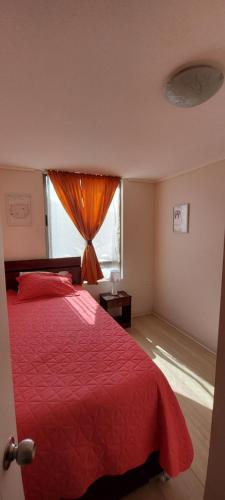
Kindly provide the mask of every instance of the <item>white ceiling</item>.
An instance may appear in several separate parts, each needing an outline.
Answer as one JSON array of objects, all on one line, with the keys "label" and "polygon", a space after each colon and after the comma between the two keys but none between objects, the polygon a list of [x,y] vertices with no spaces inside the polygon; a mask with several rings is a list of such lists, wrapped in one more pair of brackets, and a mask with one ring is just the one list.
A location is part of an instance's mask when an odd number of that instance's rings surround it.
[{"label": "white ceiling", "polygon": [[207,102],[195,108],[184,109],[171,106],[164,98],[163,90],[166,79],[176,68],[192,62],[215,63],[225,70],[225,0],[4,0],[0,1],[0,164],[22,167],[43,168],[61,168],[116,174],[125,177],[155,179],[198,167],[225,158],[225,85]]}]

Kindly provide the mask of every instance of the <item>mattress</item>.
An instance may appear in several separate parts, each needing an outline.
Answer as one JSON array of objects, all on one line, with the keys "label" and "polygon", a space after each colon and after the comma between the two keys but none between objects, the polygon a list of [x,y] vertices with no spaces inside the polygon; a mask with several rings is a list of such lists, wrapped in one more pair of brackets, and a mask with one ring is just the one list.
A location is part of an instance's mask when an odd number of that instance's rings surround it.
[{"label": "mattress", "polygon": [[128,334],[98,304],[83,287],[75,287],[75,295],[37,300],[17,304],[15,292],[8,292],[8,305],[16,415],[19,440],[29,437],[37,442],[37,451],[34,463],[22,469],[22,475],[26,500],[58,500],[62,498],[72,499],[80,497],[95,480],[105,475],[118,475],[145,462],[150,453],[159,450],[161,467],[173,477],[190,467],[193,457],[193,450],[186,424],[175,395],[161,371]]}]

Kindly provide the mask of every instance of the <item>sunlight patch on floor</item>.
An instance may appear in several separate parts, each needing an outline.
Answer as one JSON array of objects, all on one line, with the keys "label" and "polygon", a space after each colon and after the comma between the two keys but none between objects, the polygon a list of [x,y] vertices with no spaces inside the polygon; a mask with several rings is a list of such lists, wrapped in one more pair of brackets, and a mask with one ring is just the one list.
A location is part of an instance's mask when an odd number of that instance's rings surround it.
[{"label": "sunlight patch on floor", "polygon": [[154,356],[154,361],[163,372],[170,382],[170,384],[174,390],[182,395],[187,397],[209,409],[212,410],[213,406],[214,388],[211,384],[202,377],[197,374],[185,365],[180,362],[173,356],[158,345],[154,346],[152,349]]}]

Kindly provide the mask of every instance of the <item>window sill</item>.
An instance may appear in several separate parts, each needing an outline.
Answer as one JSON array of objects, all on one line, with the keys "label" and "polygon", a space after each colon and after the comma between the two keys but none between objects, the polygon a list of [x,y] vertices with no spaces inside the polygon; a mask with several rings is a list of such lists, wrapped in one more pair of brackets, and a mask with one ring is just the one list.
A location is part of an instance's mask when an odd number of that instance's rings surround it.
[{"label": "window sill", "polygon": [[[109,283],[111,284],[110,278],[104,278],[100,280],[97,283],[97,284],[88,285],[87,281],[84,281],[83,284],[85,286],[97,286],[102,284]],[[123,279],[123,278],[121,275],[120,281],[117,283],[120,283]]]},{"label": "window sill", "polygon": [[100,284],[107,283],[111,283],[109,278],[104,278],[100,280],[99,280],[97,284],[89,285],[88,284],[86,280],[85,282],[84,280],[83,285],[88,286],[98,286]]}]

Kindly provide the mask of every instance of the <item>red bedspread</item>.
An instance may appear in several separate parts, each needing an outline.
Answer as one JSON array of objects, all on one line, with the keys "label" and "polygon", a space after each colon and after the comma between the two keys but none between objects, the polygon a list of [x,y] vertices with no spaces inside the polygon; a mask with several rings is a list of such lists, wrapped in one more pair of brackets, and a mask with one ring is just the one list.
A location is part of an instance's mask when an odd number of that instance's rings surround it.
[{"label": "red bedspread", "polygon": [[17,421],[19,440],[31,436],[37,443],[37,453],[34,463],[22,471],[26,500],[58,500],[62,497],[70,499],[81,496],[92,482],[101,476],[119,474],[144,463],[151,451],[160,450],[160,464],[172,477],[188,468],[193,460],[193,450],[184,419],[175,396],[163,374],[122,328],[109,316],[85,290],[77,286],[77,296],[45,299],[16,304],[14,292],[9,293],[9,308],[10,330]]}]

